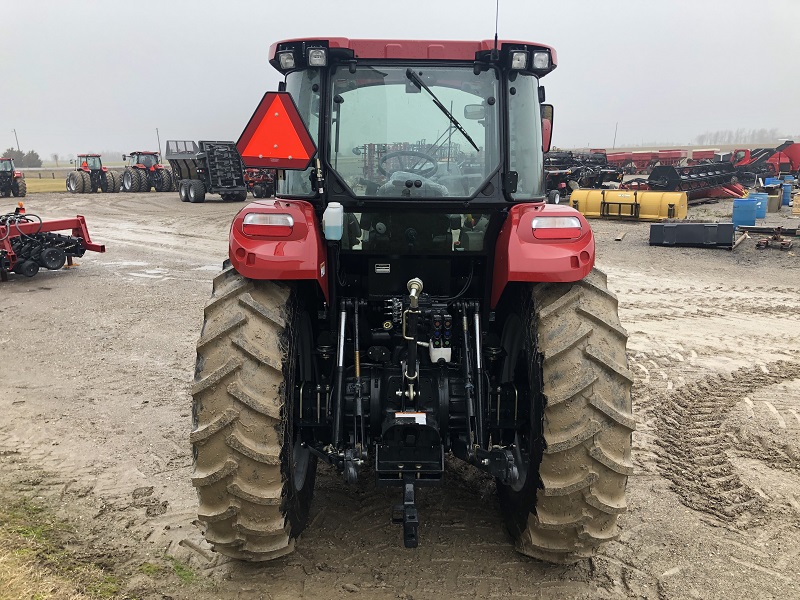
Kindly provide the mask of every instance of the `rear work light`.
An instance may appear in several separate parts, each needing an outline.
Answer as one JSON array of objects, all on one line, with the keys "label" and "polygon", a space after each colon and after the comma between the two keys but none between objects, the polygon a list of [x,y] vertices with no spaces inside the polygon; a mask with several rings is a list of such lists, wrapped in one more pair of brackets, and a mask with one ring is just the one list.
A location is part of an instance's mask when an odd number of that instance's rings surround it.
[{"label": "rear work light", "polygon": [[325,67],[327,64],[327,50],[324,48],[309,48],[307,52],[307,61],[309,66],[314,67]]},{"label": "rear work light", "polygon": [[280,66],[282,70],[287,70],[294,69],[296,64],[294,55],[293,51],[290,50],[277,53]]},{"label": "rear work light", "polygon": [[528,63],[528,52],[524,51],[513,51],[511,54],[511,64],[510,66],[512,70],[526,70]]},{"label": "rear work light", "polygon": [[548,69],[550,66],[550,56],[549,52],[533,52],[533,68],[538,70],[541,69]]},{"label": "rear work light", "polygon": [[252,236],[281,237],[287,237],[292,234],[294,222],[292,215],[286,214],[249,213],[245,215],[242,224],[242,231],[245,235]]},{"label": "rear work light", "polygon": [[537,216],[532,221],[532,229],[534,237],[538,239],[575,239],[581,236],[582,231],[581,222],[577,217],[569,216]]}]

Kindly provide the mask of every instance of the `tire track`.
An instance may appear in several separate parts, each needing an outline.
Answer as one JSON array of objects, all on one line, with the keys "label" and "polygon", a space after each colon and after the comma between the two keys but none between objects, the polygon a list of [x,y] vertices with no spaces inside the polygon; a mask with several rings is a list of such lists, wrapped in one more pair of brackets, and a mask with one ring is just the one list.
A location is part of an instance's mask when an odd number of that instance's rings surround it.
[{"label": "tire track", "polygon": [[800,363],[778,361],[767,365],[766,371],[760,367],[739,369],[729,377],[713,376],[697,382],[687,384],[664,396],[656,416],[657,445],[662,449],[657,464],[664,477],[671,481],[673,489],[690,508],[711,514],[724,521],[734,521],[746,514],[762,511],[764,500],[756,491],[742,482],[727,454],[736,448],[736,439],[725,431],[723,424],[730,411],[742,397],[764,387],[800,377]]}]

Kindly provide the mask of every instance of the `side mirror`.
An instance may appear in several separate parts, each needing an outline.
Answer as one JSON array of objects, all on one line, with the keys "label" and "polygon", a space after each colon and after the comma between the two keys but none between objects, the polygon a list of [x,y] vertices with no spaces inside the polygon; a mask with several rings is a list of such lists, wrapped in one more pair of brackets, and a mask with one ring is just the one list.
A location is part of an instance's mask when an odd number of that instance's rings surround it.
[{"label": "side mirror", "polygon": [[128,159],[127,155],[123,154],[122,156],[122,160],[125,161]]},{"label": "side mirror", "polygon": [[486,114],[486,109],[484,105],[478,104],[469,104],[464,107],[464,118],[470,120],[479,120],[485,118]]},{"label": "side mirror", "polygon": [[553,115],[553,105],[549,104],[541,104],[542,122],[542,142],[543,152],[546,153],[550,151],[552,135]]},{"label": "side mirror", "polygon": [[70,159],[69,164],[74,164],[74,159]]}]

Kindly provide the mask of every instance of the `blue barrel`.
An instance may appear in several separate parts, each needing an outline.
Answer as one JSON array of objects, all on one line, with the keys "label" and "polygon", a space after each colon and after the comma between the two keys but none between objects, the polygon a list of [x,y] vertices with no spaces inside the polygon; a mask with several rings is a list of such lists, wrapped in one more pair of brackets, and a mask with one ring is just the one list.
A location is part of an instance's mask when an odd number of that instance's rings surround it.
[{"label": "blue barrel", "polygon": [[757,203],[750,198],[743,198],[741,199],[734,199],[733,204],[732,222],[737,228],[743,226],[755,226]]},{"label": "blue barrel", "polygon": [[781,182],[780,178],[770,177],[769,177],[765,179],[764,184],[766,186],[777,184]]},{"label": "blue barrel", "polygon": [[783,198],[782,205],[787,206],[789,205],[791,200],[791,196],[792,184],[790,183],[785,183],[782,185],[783,191]]},{"label": "blue barrel", "polygon": [[768,193],[750,193],[748,198],[757,203],[756,210],[756,219],[762,219],[766,218],[768,201]]}]

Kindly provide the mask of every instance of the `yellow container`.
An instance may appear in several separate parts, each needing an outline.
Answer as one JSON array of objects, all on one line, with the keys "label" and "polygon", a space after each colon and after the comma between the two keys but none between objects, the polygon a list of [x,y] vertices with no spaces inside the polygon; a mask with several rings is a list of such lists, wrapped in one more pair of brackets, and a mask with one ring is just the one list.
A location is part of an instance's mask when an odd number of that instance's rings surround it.
[{"label": "yellow container", "polygon": [[621,218],[659,221],[669,218],[682,219],[686,218],[688,210],[687,194],[683,192],[642,191],[634,190],[613,190],[579,189],[573,191],[570,196],[569,204],[588,218]]}]

